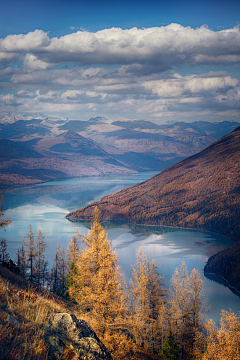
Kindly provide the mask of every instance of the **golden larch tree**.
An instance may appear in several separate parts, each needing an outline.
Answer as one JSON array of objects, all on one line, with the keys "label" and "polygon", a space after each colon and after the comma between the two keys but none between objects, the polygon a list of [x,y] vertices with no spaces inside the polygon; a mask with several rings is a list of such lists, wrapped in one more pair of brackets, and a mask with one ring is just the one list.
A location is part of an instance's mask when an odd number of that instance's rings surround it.
[{"label": "golden larch tree", "polygon": [[191,297],[191,293],[189,281],[189,277],[186,264],[183,260],[180,267],[180,269],[176,268],[172,277],[169,292],[169,313],[170,329],[174,335],[175,339],[181,344],[181,348],[182,356],[186,356],[186,351],[189,345],[188,342],[191,333],[190,318]]},{"label": "golden larch tree", "polygon": [[131,324],[132,328],[137,344],[153,351],[158,349],[160,341],[159,340],[160,331],[159,327],[160,323],[163,324],[164,307],[165,295],[164,284],[159,274],[155,260],[154,259],[150,265],[144,252],[143,252],[141,247],[137,253],[137,260],[136,265],[133,266],[133,273],[129,285],[129,298],[130,310],[129,321]]},{"label": "golden larch tree", "polygon": [[137,344],[141,346],[148,347],[149,332],[150,312],[148,294],[148,282],[149,278],[148,269],[148,261],[146,256],[142,249],[140,248],[136,255],[137,257],[136,265],[132,265],[133,269],[132,277],[129,284],[130,286],[130,315],[129,319],[131,322],[134,334]]},{"label": "golden larch tree", "polygon": [[220,327],[217,327],[214,322],[210,319],[205,326],[205,332],[197,332],[196,340],[194,346],[194,351],[193,355],[195,360],[207,360],[211,359],[218,360],[233,360],[240,359],[240,312],[237,316],[234,312],[222,310],[221,314],[220,323]]},{"label": "golden larch tree", "polygon": [[[100,338],[112,353],[119,353],[120,345],[126,348],[126,338],[122,333],[122,329],[125,325],[125,302],[123,288],[123,280],[118,263],[118,258],[116,252],[112,250],[112,245],[108,240],[106,232],[100,223],[100,211],[95,207],[93,224],[87,235],[78,234],[81,241],[81,249],[79,249],[76,264],[77,273],[72,273],[73,282],[69,289],[69,293],[78,303],[81,316],[84,316]],[[118,355],[119,360],[123,356]],[[120,339],[124,337],[124,342]]]}]

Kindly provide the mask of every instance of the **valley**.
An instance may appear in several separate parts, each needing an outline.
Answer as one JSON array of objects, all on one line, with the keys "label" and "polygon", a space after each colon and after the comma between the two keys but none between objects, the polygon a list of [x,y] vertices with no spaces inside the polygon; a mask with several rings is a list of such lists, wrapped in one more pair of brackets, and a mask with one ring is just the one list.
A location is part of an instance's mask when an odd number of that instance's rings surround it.
[{"label": "valley", "polygon": [[3,188],[33,184],[49,181],[77,177],[130,174],[147,171],[162,171],[182,159],[198,152],[236,127],[237,123],[227,121],[215,124],[204,122],[183,123],[179,122],[169,125],[158,125],[152,122],[144,120],[129,120],[121,118],[110,120],[101,117],[97,117],[84,121],[71,120],[67,121],[60,120],[56,121],[33,119],[26,121],[20,120],[12,124],[6,123],[0,125],[0,183]]}]

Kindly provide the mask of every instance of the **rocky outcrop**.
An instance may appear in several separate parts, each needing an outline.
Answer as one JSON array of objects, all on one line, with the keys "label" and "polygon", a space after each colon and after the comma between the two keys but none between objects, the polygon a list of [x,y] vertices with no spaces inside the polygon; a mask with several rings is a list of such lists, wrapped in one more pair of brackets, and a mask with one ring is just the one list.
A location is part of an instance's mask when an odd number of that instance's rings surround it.
[{"label": "rocky outcrop", "polygon": [[103,345],[94,332],[86,322],[82,320],[78,320],[75,315],[66,313],[57,313],[52,315],[47,326],[47,331],[45,335],[45,341],[49,349],[48,359],[52,360],[65,358],[72,359],[94,360],[113,359],[104,345]]}]

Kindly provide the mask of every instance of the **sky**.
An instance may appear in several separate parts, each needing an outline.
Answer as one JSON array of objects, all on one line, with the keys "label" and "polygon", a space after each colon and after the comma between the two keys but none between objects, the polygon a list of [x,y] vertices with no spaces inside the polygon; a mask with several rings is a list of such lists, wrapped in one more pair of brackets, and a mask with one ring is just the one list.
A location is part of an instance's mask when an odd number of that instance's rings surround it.
[{"label": "sky", "polygon": [[157,0],[122,1],[40,0],[10,0],[6,2],[1,1],[0,26],[0,122],[13,122],[20,119],[27,120],[34,118],[67,119],[86,120],[92,117],[103,116],[109,119],[120,117],[131,119],[146,119],[160,124],[175,121],[183,121],[190,122],[198,120],[215,122],[227,120],[240,122],[240,1],[227,0],[189,1],[165,1]]}]

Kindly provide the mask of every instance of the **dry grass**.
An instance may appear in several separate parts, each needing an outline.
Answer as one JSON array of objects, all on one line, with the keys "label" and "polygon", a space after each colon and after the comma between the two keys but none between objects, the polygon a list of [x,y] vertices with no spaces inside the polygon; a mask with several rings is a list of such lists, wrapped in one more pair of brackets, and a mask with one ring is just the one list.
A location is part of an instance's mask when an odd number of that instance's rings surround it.
[{"label": "dry grass", "polygon": [[[30,286],[28,282],[0,266],[0,359],[3,360],[38,360],[49,359],[53,357],[49,354],[44,337],[47,330],[46,325],[50,316],[54,313],[73,313],[79,319],[86,320],[93,329],[99,327],[94,325],[95,321],[89,315],[84,316],[79,307],[51,293],[38,291]],[[136,346],[123,335],[119,333],[114,334],[106,332],[105,339],[100,337],[100,339],[110,351],[114,360],[160,359]],[[62,354],[62,359],[72,359],[71,349],[65,349],[66,354]],[[28,299],[18,295],[20,293],[29,295],[33,299]]]},{"label": "dry grass", "polygon": [[[48,293],[42,294],[38,293],[30,287],[26,291],[27,282],[21,279],[7,270],[1,268],[1,272],[9,276],[10,282],[3,278],[5,277],[0,277],[0,357],[2,360],[7,359],[14,359],[18,360],[29,359],[48,359],[48,350],[44,341],[44,336],[46,332],[46,324],[51,314],[58,312],[68,312],[67,307],[63,306],[63,301],[58,302],[54,297],[50,297]],[[29,295],[33,299],[24,297]]]}]

